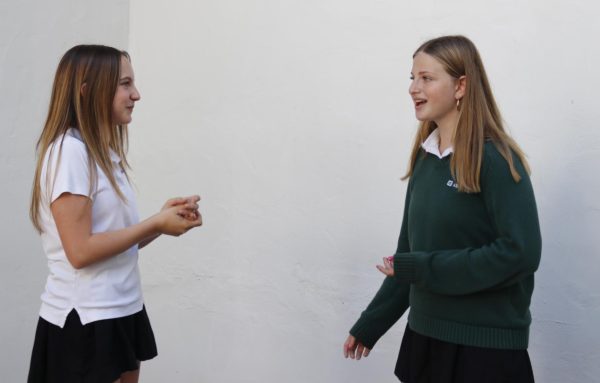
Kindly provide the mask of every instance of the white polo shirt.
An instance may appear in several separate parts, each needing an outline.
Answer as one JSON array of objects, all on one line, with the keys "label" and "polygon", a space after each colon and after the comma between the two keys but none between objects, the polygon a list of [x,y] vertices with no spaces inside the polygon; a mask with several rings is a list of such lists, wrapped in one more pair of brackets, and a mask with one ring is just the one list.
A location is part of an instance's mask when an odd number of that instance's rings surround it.
[{"label": "white polo shirt", "polygon": [[[134,246],[122,253],[78,270],[72,267],[65,254],[49,204],[66,192],[89,197],[92,201],[92,233],[119,230],[139,222],[135,196],[125,175],[121,170],[115,170],[114,177],[127,201],[123,202],[113,189],[101,168],[97,166],[98,179],[96,188],[90,193],[90,176],[88,168],[88,153],[78,130],[71,128],[65,134],[59,163],[57,168],[57,158],[61,147],[59,139],[51,146],[45,156],[40,182],[42,190],[40,220],[43,231],[41,236],[43,248],[48,260],[49,274],[43,295],[40,316],[49,322],[62,328],[71,309],[76,309],[83,325],[99,320],[126,316],[139,312],[143,306],[143,302],[138,265],[138,245]],[[51,197],[47,191],[46,182],[48,176],[50,181],[50,188],[54,182]],[[118,165],[120,158],[111,150],[111,160]],[[55,146],[50,159],[50,149]]]}]

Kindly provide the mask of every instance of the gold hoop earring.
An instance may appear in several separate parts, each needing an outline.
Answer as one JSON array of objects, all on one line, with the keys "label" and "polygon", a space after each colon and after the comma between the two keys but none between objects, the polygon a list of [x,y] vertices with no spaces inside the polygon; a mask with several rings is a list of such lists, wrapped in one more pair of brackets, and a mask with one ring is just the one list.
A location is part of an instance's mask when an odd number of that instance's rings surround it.
[{"label": "gold hoop earring", "polygon": [[456,103],[456,107],[457,111],[460,111],[460,99],[457,99]]}]

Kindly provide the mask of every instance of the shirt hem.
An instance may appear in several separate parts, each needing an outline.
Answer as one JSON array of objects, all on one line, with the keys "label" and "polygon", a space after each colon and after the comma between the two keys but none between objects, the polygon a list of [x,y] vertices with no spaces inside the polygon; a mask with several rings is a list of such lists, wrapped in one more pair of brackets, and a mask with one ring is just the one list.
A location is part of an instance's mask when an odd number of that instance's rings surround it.
[{"label": "shirt hem", "polygon": [[123,307],[113,308],[90,308],[82,309],[81,307],[71,306],[65,309],[54,309],[49,307],[43,302],[39,314],[39,316],[48,322],[61,328],[63,328],[67,317],[71,310],[75,309],[79,315],[82,325],[84,325],[101,320],[120,318],[138,313],[143,309],[144,303],[142,298],[140,300]]}]

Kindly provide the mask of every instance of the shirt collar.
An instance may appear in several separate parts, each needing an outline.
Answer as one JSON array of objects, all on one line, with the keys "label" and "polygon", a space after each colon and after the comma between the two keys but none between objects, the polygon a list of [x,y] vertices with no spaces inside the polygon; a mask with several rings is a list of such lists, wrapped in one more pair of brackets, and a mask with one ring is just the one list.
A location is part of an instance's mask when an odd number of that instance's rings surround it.
[{"label": "shirt collar", "polygon": [[441,159],[453,153],[453,147],[451,146],[444,150],[443,154],[439,152],[439,128],[432,131],[425,141],[420,145],[425,151],[434,155]]}]

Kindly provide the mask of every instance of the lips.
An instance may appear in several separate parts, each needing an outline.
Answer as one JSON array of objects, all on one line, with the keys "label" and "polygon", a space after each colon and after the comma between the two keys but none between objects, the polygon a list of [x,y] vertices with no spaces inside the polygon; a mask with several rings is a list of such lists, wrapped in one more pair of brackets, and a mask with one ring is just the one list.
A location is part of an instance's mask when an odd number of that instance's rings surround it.
[{"label": "lips", "polygon": [[415,108],[419,108],[427,102],[427,100],[421,99],[414,99]]}]

